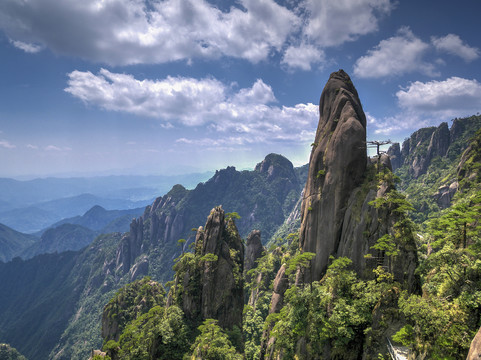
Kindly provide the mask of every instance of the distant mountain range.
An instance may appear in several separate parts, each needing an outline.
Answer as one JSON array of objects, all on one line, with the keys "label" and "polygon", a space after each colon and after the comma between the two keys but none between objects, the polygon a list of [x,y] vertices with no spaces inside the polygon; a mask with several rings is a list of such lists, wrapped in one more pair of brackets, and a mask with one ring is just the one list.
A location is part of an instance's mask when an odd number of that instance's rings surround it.
[{"label": "distant mountain range", "polygon": [[108,210],[119,210],[143,207],[149,204],[157,197],[164,194],[175,184],[180,183],[189,188],[194,186],[210,177],[211,173],[170,176],[118,176],[87,178],[50,178],[21,181],[10,179],[0,178],[0,223],[24,233],[34,233],[42,230],[63,219],[81,215],[97,204]]},{"label": "distant mountain range", "polygon": [[83,215],[64,219],[35,234],[25,234],[12,229],[0,223],[0,261],[6,262],[18,256],[24,259],[28,259],[40,254],[62,252],[72,250],[79,250],[92,242],[96,236],[104,233],[127,232],[132,219],[141,216],[144,211],[144,207],[125,210],[107,210],[97,204]]}]

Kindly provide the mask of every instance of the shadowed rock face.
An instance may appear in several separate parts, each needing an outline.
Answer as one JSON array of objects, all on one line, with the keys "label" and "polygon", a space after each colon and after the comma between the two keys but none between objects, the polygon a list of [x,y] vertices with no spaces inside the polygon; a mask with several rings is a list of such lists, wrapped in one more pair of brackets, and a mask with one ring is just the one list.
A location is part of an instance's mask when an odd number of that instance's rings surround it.
[{"label": "shadowed rock face", "polygon": [[348,75],[341,70],[332,74],[321,95],[319,107],[320,117],[315,139],[311,153],[308,179],[306,184],[301,213],[302,223],[300,233],[300,245],[304,251],[312,252],[316,254],[313,264],[312,275],[314,280],[319,280],[327,268],[329,256],[336,253],[339,243],[344,215],[350,194],[355,187],[361,182],[367,164],[366,143],[366,119],[357,92]]},{"label": "shadowed rock face", "polygon": [[261,240],[261,232],[258,230],[253,230],[248,236],[246,240],[245,254],[244,265],[244,272],[246,273],[253,268],[257,267],[257,259],[261,257],[264,251]]},{"label": "shadowed rock face", "polygon": [[196,268],[187,273],[183,282],[185,290],[183,297],[183,310],[187,317],[195,318],[198,313],[201,321],[209,318],[218,320],[220,326],[226,329],[231,329],[235,326],[242,330],[242,315],[244,303],[243,290],[243,280],[242,276],[244,257],[244,246],[233,220],[226,220],[224,211],[220,206],[212,209],[204,228],[200,227],[197,232],[195,247],[195,252],[202,257],[210,256],[211,259],[203,261],[200,268]]}]

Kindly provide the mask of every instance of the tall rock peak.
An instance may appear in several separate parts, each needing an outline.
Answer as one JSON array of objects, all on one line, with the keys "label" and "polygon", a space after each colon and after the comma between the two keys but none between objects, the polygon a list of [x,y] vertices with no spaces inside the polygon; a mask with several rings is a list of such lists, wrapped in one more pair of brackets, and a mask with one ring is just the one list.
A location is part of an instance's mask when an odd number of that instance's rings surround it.
[{"label": "tall rock peak", "polygon": [[204,227],[198,228],[195,244],[195,254],[199,260],[198,264],[188,269],[180,281],[183,283],[182,308],[187,317],[194,321],[200,321],[211,318],[219,320],[219,325],[226,329],[231,329],[235,326],[242,329],[242,313],[244,304],[243,285],[243,278],[244,246],[241,238],[238,233],[234,220],[226,217],[223,208],[219,206],[212,209]]},{"label": "tall rock peak", "polygon": [[361,183],[366,167],[367,160],[366,145],[366,118],[356,90],[350,78],[343,70],[331,74],[321,96],[319,107],[320,114],[318,126],[310,157],[310,162],[307,182],[305,187],[302,208],[302,221],[300,233],[300,245],[304,251],[316,253],[316,258],[313,264],[313,279],[318,281],[327,267],[330,256],[336,253],[341,235],[342,224],[346,207],[350,194],[355,187]]}]

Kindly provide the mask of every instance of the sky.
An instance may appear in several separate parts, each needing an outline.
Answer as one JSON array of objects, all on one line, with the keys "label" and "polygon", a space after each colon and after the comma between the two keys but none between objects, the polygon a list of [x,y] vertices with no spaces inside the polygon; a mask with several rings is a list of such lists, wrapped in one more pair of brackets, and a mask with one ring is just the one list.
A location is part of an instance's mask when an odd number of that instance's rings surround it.
[{"label": "sky", "polygon": [[251,169],[269,153],[278,153],[287,157],[297,166],[307,163],[318,122],[318,105],[320,94],[331,73],[342,68],[349,74],[358,92],[368,120],[367,139],[401,141],[420,128],[481,112],[481,39],[479,28],[481,0],[298,0],[1,0],[0,7],[0,177],[70,176],[175,174],[210,171],[232,165],[239,169]]}]

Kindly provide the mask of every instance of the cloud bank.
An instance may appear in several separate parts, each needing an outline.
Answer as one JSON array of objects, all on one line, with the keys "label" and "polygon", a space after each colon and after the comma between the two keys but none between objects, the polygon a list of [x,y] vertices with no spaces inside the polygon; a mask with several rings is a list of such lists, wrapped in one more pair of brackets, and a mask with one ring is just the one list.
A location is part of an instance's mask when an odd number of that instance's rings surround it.
[{"label": "cloud bank", "polygon": [[[277,52],[283,59],[283,64],[294,69],[309,70],[313,64],[324,62],[322,48],[339,45],[378,30],[379,19],[389,13],[393,7],[391,0],[306,0],[296,3],[288,2],[285,7],[272,0],[245,0],[233,1],[225,12],[205,0],[164,0],[160,1],[140,0],[32,0],[28,1],[4,0],[0,4],[0,26],[17,48],[33,53],[48,48],[59,54],[80,57],[91,61],[114,65],[153,64],[200,58],[215,59],[224,56],[242,59],[255,63],[268,60],[270,55]],[[294,49],[301,51],[298,59],[293,58]]]},{"label": "cloud bank", "polygon": [[[64,90],[85,103],[107,110],[121,112],[158,119],[168,128],[173,126],[202,127],[212,134],[219,133],[224,137],[231,137],[229,141],[237,144],[255,141],[309,141],[313,136],[312,132],[318,122],[318,107],[310,103],[291,106],[279,106],[271,87],[259,79],[249,88],[236,89],[212,78],[197,79],[182,77],[169,77],[159,80],[139,80],[128,74],[114,73],[102,68],[97,75],[90,72],[73,71],[69,74],[68,87]],[[194,140],[183,139],[184,144]]]}]

